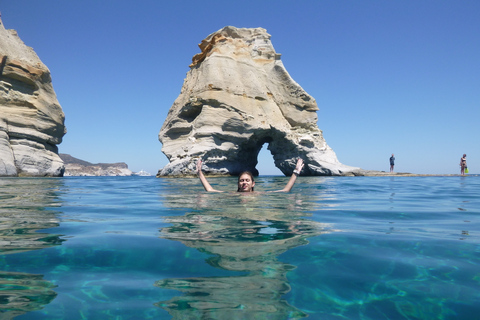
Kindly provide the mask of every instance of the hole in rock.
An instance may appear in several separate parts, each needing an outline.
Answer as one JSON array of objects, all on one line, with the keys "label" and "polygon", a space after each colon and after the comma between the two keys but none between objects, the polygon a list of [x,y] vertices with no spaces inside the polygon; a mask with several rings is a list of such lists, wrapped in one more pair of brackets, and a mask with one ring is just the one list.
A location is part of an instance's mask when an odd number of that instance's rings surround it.
[{"label": "hole in rock", "polygon": [[275,165],[273,157],[270,151],[267,149],[268,145],[266,142],[262,147],[258,155],[257,160],[258,158],[258,163],[256,167],[259,172],[260,177],[261,176],[276,175],[283,176],[283,174]]}]

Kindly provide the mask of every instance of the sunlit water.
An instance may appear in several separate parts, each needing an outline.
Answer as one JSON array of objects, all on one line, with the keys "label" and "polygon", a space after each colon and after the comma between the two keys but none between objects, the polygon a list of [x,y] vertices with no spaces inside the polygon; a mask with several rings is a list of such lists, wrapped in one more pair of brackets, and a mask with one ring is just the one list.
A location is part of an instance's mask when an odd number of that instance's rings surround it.
[{"label": "sunlit water", "polygon": [[[291,193],[228,194],[206,193],[197,179],[158,179],[151,177],[81,177],[75,178],[0,178],[0,319],[302,319],[478,319],[480,312],[480,177],[300,177]],[[286,177],[259,177],[256,191],[280,190],[286,182]],[[215,189],[236,190],[234,178],[210,179]]]}]

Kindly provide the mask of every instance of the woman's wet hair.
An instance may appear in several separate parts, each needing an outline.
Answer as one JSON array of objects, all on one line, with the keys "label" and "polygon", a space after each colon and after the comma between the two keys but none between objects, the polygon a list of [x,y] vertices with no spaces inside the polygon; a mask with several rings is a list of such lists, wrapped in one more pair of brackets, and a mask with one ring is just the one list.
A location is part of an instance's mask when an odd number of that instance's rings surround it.
[{"label": "woman's wet hair", "polygon": [[[254,178],[253,174],[249,171],[244,171],[240,173],[238,177],[238,183],[239,181],[241,176],[245,174],[249,175],[252,181],[253,182],[254,182]],[[237,192],[240,192],[240,187],[238,187]],[[254,191],[254,187],[252,187],[252,191]]]}]

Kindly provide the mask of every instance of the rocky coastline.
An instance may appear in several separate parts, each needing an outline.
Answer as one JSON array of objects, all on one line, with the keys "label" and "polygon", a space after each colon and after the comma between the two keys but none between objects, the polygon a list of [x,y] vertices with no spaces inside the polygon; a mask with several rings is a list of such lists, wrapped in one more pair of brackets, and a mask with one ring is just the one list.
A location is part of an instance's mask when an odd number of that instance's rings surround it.
[{"label": "rocky coastline", "polygon": [[115,163],[100,163],[94,164],[74,157],[68,154],[64,154],[60,153],[59,156],[63,160],[65,167],[65,171],[64,176],[131,176],[135,174],[129,169],[127,164],[123,162]]},{"label": "rocky coastline", "polygon": [[[420,174],[416,173],[398,172],[373,171],[368,170],[364,170],[356,173],[355,176],[381,177],[446,177],[463,176],[459,174]],[[471,176],[479,176],[475,174],[466,174],[468,175],[463,175],[464,177]]]}]

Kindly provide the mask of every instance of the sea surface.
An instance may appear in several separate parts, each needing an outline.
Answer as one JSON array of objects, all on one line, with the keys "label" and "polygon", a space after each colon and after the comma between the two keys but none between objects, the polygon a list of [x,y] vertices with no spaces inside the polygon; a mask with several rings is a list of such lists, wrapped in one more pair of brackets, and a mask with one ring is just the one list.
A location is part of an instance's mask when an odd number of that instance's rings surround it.
[{"label": "sea surface", "polygon": [[[480,176],[455,177],[299,177],[291,193],[206,193],[197,179],[176,179],[139,177],[0,178],[0,319],[226,319],[388,319],[480,319]],[[265,176],[257,178],[256,191],[280,190],[288,182],[286,177]],[[213,188],[229,191],[236,190],[236,178],[212,178]]]}]

